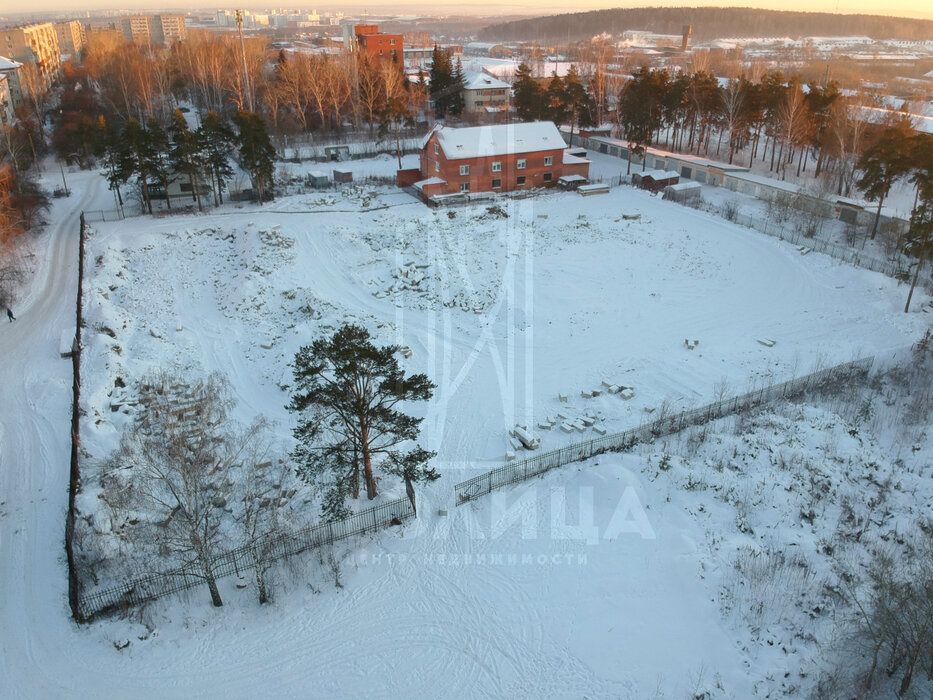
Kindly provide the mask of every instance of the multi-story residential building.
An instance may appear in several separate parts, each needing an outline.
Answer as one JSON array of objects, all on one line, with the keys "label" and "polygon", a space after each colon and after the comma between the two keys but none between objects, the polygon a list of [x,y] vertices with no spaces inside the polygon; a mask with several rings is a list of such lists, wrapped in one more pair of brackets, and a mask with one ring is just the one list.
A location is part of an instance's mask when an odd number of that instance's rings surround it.
[{"label": "multi-story residential building", "polygon": [[357,25],[352,28],[353,37],[350,44],[347,48],[351,50],[358,49],[367,53],[371,56],[387,60],[398,60],[401,64],[404,60],[403,36],[399,34],[388,34],[380,33],[377,25]]},{"label": "multi-story residential building", "polygon": [[506,83],[485,73],[480,72],[466,71],[464,75],[464,111],[473,114],[486,114],[508,112],[510,101],[510,86]]},{"label": "multi-story residential building", "polygon": [[172,44],[178,41],[184,41],[187,37],[187,32],[184,15],[176,14],[163,14],[154,16],[153,20],[158,20],[161,25],[162,42],[166,44]]},{"label": "multi-story residential building", "polygon": [[137,15],[121,18],[121,28],[126,39],[136,43],[146,45],[169,44],[186,39],[187,33],[183,15]]},{"label": "multi-story residential building", "polygon": [[151,30],[150,16],[138,15],[121,18],[120,23],[124,37],[128,40],[138,44],[147,45],[160,42],[154,41]]},{"label": "multi-story residential building", "polygon": [[[12,97],[8,79],[5,74],[0,73],[0,125],[6,125],[12,122],[14,114]],[[1,62],[5,59],[0,59]]]},{"label": "multi-story residential building", "polygon": [[494,191],[499,192],[555,186],[561,177],[571,176],[588,177],[590,161],[570,154],[556,126],[550,122],[531,122],[461,128],[436,126],[425,138],[420,153],[420,169],[398,171],[397,178],[400,184],[414,184],[426,198],[439,194]]},{"label": "multi-story residential building", "polygon": [[69,54],[73,56],[79,56],[85,42],[85,33],[82,25],[79,21],[73,20],[74,21],[59,22],[55,24],[55,28],[58,39],[59,49],[63,54]]},{"label": "multi-story residential building", "polygon": [[[5,55],[20,63],[31,63],[37,65],[46,82],[50,84],[57,78],[61,68],[61,57],[56,30],[51,22],[0,29],[0,55]],[[18,100],[14,93],[14,101]]]},{"label": "multi-story residential building", "polygon": [[5,80],[10,96],[11,105],[15,107],[18,103],[21,97],[21,92],[18,73],[22,64],[11,59],[0,56],[0,74]]}]

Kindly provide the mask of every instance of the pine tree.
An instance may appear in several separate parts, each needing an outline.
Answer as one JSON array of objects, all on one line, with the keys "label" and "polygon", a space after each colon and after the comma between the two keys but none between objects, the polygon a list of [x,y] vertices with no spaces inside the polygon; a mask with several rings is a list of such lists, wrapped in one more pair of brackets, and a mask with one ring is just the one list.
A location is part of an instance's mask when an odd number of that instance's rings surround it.
[{"label": "pine tree", "polygon": [[909,173],[911,163],[910,142],[912,128],[908,119],[904,118],[882,129],[872,145],[863,152],[857,167],[862,173],[857,185],[869,200],[878,200],[878,206],[871,232],[871,239],[875,239],[884,200],[894,182]]},{"label": "pine tree", "polygon": [[562,80],[555,73],[548,85],[546,96],[547,104],[547,108],[546,115],[548,119],[558,125],[564,123],[569,115],[566,91]]},{"label": "pine tree", "polygon": [[933,197],[922,199],[912,213],[907,239],[905,246],[905,252],[917,258],[916,267],[904,311],[908,312],[914,290],[918,281],[921,268],[926,260],[933,256]]},{"label": "pine tree", "polygon": [[234,137],[233,132],[224,120],[215,112],[209,111],[204,117],[198,131],[198,138],[201,144],[206,165],[210,173],[215,200],[215,204],[223,204],[223,189],[225,185],[233,176],[233,170],[229,161],[233,149]]},{"label": "pine tree", "polygon": [[169,154],[169,162],[174,173],[186,175],[192,187],[192,199],[197,201],[199,211],[203,210],[200,193],[200,182],[204,161],[200,140],[195,132],[191,132],[184,116],[178,109],[173,114],[172,121],[169,130],[172,142],[172,147]]},{"label": "pine tree", "polygon": [[519,119],[523,121],[533,121],[544,118],[545,97],[540,85],[532,76],[530,67],[524,62],[519,65],[516,71],[515,79],[513,83],[513,100]]},{"label": "pine tree", "polygon": [[120,134],[101,116],[100,121],[100,128],[103,135],[103,154],[106,164],[106,170],[101,174],[106,177],[110,189],[114,191],[117,197],[119,205],[122,209],[123,203],[122,194],[120,189],[121,185],[126,183],[128,178],[126,174],[130,169],[121,162],[129,155],[121,146]]},{"label": "pine tree", "polygon": [[465,87],[464,82],[464,77],[461,60],[458,56],[452,73],[449,88],[450,92],[449,105],[448,109],[453,116],[460,116],[465,108],[464,91]]},{"label": "pine tree", "polygon": [[400,137],[402,127],[414,128],[414,120],[406,103],[398,97],[392,97],[387,102],[382,111],[380,116],[379,135],[382,140],[390,134],[394,136],[399,169],[402,169]]},{"label": "pine tree", "polygon": [[432,57],[432,64],[429,75],[429,90],[431,99],[434,104],[435,113],[440,118],[450,111],[451,105],[453,71],[449,51],[440,48],[435,45]]},{"label": "pine tree", "polygon": [[293,363],[295,386],[289,409],[298,415],[298,424],[294,431],[298,446],[293,454],[300,478],[327,490],[322,509],[326,517],[335,518],[346,514],[346,497],[358,498],[361,480],[365,483],[367,496],[371,500],[378,495],[377,469],[413,483],[436,480],[440,475],[427,462],[435,455],[419,446],[407,447],[418,438],[421,420],[397,410],[399,403],[430,400],[435,387],[424,374],[405,376],[397,361],[398,346],[378,347],[372,343],[369,332],[361,326],[346,324],[331,337],[319,339],[299,350]]},{"label": "pine tree", "polygon": [[147,124],[147,130],[149,137],[149,147],[150,168],[162,186],[165,196],[167,207],[171,210],[171,198],[169,192],[169,185],[172,175],[169,159],[170,141],[166,131],[155,117],[149,117]]},{"label": "pine tree", "polygon": [[116,178],[120,181],[125,182],[135,175],[139,184],[143,199],[149,213],[152,214],[152,207],[149,189],[149,179],[153,174],[152,169],[151,144],[148,132],[136,119],[128,119],[121,133],[119,147],[119,156],[117,160]]},{"label": "pine tree", "polygon": [[563,81],[564,94],[571,126],[569,145],[573,145],[574,128],[578,125],[582,127],[594,125],[593,117],[595,106],[592,98],[584,86],[577,72],[575,65],[571,65],[569,70]]},{"label": "pine tree", "polygon": [[240,161],[243,166],[250,174],[255,184],[260,204],[267,199],[271,199],[273,195],[273,167],[275,151],[268,134],[264,120],[257,114],[246,111],[239,111],[233,120],[238,130],[237,139]]}]

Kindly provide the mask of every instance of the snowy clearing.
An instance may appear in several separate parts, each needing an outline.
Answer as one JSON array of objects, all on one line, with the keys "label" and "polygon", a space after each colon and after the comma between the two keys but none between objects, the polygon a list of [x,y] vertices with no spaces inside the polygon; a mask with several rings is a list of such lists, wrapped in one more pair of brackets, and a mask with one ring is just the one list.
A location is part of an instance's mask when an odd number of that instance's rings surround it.
[{"label": "snowy clearing", "polygon": [[[831,512],[807,533],[799,517],[808,476],[798,468],[775,480],[768,448],[778,434],[804,460],[821,461],[833,486],[855,500],[827,446],[843,460],[873,450],[884,470],[895,462],[888,443],[853,444],[845,422],[813,408],[776,408],[770,422],[735,427],[727,418],[662,474],[655,466],[673,446],[647,446],[633,454],[599,457],[462,508],[453,508],[453,483],[504,462],[510,428],[567,410],[595,412],[609,431],[633,426],[663,405],[692,406],[860,356],[907,359],[909,345],[930,325],[922,293],[910,315],[901,313],[907,289],[880,275],[854,268],[625,187],[595,198],[556,193],[487,210],[485,206],[435,211],[394,189],[366,186],[281,198],[265,209],[225,207],[206,215],[94,224],[88,252],[84,382],[85,478],[114,446],[128,415],[111,409],[118,377],[128,385],[155,364],[227,373],[237,392],[243,418],[266,413],[288,439],[288,365],[298,347],[350,318],[368,326],[378,341],[411,347],[405,370],[424,372],[439,385],[424,422],[423,444],[438,451],[439,481],[419,493],[420,520],[337,548],[333,567],[323,553],[297,558],[277,571],[276,603],[260,609],[252,591],[221,580],[226,607],[212,610],[202,589],[152,604],[138,615],[79,628],[68,620],[61,535],[66,499],[69,366],[57,357],[60,331],[73,316],[75,207],[106,206],[106,191],[94,175],[85,177],[86,201],[58,203],[38,299],[24,301],[26,322],[0,334],[0,346],[13,361],[0,371],[9,400],[24,408],[1,420],[0,548],[4,574],[0,690],[5,697],[98,696],[100,691],[154,697],[290,695],[676,697],[707,690],[714,697],[764,697],[794,673],[798,692],[827,626],[819,623],[787,653],[804,608],[779,602],[756,637],[740,606],[754,600],[735,593],[734,563],[744,547],[779,547],[797,537],[815,578],[828,576],[816,542],[837,526]],[[902,519],[932,494],[919,481],[894,500]],[[686,459],[713,466],[740,443],[748,446],[727,470],[707,466],[700,489]],[[584,436],[535,429],[545,450]],[[609,393],[582,398],[604,382],[635,389],[631,398]],[[596,532],[571,530],[591,504]],[[96,506],[91,482],[78,503],[87,514]],[[909,456],[908,473],[930,452],[928,444]],[[401,495],[400,485],[386,482],[383,497]]]}]

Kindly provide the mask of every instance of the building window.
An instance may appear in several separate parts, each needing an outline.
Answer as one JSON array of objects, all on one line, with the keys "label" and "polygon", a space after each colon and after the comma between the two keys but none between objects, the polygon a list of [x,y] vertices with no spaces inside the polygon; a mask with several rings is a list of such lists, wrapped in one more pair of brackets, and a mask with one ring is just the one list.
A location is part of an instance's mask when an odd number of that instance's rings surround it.
[{"label": "building window", "polygon": [[461,176],[465,176],[469,175],[469,170],[470,166],[468,165],[462,165],[459,167],[459,171]]},{"label": "building window", "polygon": [[526,159],[519,159],[516,164],[516,168],[519,169],[525,169],[526,167]]},{"label": "building window", "polygon": [[501,179],[499,178],[494,178],[496,179],[492,179],[492,187],[493,189],[497,189],[501,188]]},{"label": "building window", "polygon": [[543,181],[546,182],[551,182],[552,180],[552,174],[551,172],[547,172],[543,174]]},{"label": "building window", "polygon": [[502,166],[501,162],[492,162],[492,172],[501,172],[502,168]]},{"label": "building window", "polygon": [[520,186],[525,184],[525,176],[518,176],[516,182],[516,184]]},{"label": "building window", "polygon": [[551,166],[553,162],[553,157],[551,156],[545,156],[544,159],[544,166]]},{"label": "building window", "polygon": [[439,161],[434,161],[434,166],[435,172],[439,172]]},{"label": "building window", "polygon": [[434,153],[437,154],[439,153],[439,147],[438,143],[435,143],[434,146]]},{"label": "building window", "polygon": [[463,182],[465,183],[460,183],[460,192],[469,192],[470,188],[470,183],[468,182]]}]

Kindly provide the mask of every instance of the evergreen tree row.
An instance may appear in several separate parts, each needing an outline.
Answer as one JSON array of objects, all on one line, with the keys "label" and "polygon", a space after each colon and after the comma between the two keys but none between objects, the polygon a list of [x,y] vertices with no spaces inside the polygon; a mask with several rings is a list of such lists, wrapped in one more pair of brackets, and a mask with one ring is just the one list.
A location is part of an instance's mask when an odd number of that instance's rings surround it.
[{"label": "evergreen tree row", "polygon": [[167,127],[151,116],[144,124],[135,119],[128,119],[119,132],[109,127],[102,118],[99,123],[96,155],[103,158],[107,168],[105,175],[122,204],[121,186],[135,178],[145,206],[151,214],[153,198],[164,198],[168,209],[172,207],[171,183],[181,176],[191,185],[191,199],[202,209],[202,193],[208,184],[215,204],[223,204],[223,189],[235,174],[229,160],[236,150],[239,163],[249,173],[260,202],[272,198],[274,150],[261,116],[241,110],[232,118],[236,130],[215,112],[207,112],[197,130],[191,130],[183,113],[176,109]]}]

